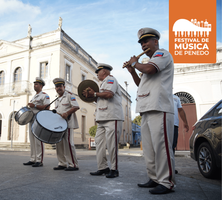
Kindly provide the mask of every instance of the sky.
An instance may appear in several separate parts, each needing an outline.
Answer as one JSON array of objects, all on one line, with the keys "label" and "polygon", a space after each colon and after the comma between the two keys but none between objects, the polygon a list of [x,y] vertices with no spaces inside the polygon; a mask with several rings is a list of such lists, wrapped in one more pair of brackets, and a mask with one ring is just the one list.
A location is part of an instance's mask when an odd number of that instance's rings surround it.
[{"label": "sky", "polygon": [[[136,103],[135,101],[137,88],[127,70],[122,68],[123,63],[129,60],[131,56],[142,53],[141,47],[138,42],[137,33],[140,28],[147,27],[151,27],[158,30],[161,35],[159,43],[161,48],[169,50],[168,43],[169,27],[168,23],[169,19],[169,4],[168,0],[160,0],[156,1],[146,0],[58,0],[0,0],[0,40],[12,41],[27,37],[28,25],[30,24],[32,28],[32,36],[52,31],[57,29],[59,17],[63,19],[62,29],[91,56],[99,63],[105,63],[110,64],[113,68],[112,74],[116,77],[120,85],[126,89],[125,80],[128,84],[127,90],[131,97],[132,104],[131,107],[132,119],[136,117],[135,109]],[[217,46],[222,47],[222,0],[217,0]],[[140,57],[141,62],[144,56]]]}]

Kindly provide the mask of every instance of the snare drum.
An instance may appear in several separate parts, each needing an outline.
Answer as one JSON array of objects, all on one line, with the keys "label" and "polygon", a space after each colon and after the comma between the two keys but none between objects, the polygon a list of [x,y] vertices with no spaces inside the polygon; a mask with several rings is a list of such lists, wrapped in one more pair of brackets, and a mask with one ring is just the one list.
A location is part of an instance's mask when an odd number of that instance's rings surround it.
[{"label": "snare drum", "polygon": [[30,108],[28,107],[22,107],[15,115],[15,121],[20,125],[25,125],[30,122],[33,118],[34,114]]},{"label": "snare drum", "polygon": [[67,121],[60,116],[60,115],[49,110],[45,110],[38,112],[36,115],[36,117],[32,125],[32,132],[35,137],[44,143],[53,144],[57,143],[61,141],[68,127]]}]

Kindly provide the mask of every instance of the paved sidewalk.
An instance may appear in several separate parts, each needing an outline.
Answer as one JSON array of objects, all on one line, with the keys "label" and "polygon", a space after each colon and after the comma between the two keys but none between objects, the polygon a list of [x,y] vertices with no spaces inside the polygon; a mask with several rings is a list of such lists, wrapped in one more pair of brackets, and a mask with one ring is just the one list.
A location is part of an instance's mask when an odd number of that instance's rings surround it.
[{"label": "paved sidewalk", "polygon": [[180,173],[176,175],[177,186],[174,193],[163,195],[153,195],[149,193],[149,189],[145,188],[139,188],[136,183],[143,183],[147,181],[147,175],[141,149],[121,149],[119,152],[119,165],[120,177],[113,179],[108,179],[103,176],[95,177],[90,175],[89,172],[97,170],[96,165],[96,150],[87,150],[77,149],[77,154],[80,170],[72,172],[63,171],[55,171],[51,168],[57,166],[56,150],[46,150],[43,167],[36,168],[29,166],[25,166],[21,163],[29,161],[29,151],[6,151],[0,150],[0,167],[1,171],[0,180],[0,200],[49,200],[53,199],[57,200],[70,200],[74,199],[89,200],[111,200],[115,199],[127,200],[145,200],[150,199],[163,200],[185,200],[189,199],[196,200],[206,200],[210,199],[217,200],[221,200],[221,180],[213,180],[205,179],[199,172],[196,163],[184,151],[183,156],[178,154],[175,158],[176,167]]}]

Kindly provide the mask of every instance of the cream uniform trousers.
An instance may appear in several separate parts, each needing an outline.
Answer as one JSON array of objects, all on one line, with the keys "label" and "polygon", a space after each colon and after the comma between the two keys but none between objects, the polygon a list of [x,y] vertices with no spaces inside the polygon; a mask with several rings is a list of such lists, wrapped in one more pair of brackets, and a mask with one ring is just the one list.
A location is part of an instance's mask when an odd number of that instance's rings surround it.
[{"label": "cream uniform trousers", "polygon": [[35,118],[35,115],[32,120],[29,124],[29,134],[30,144],[31,154],[30,161],[33,162],[43,162],[44,152],[44,144],[33,135],[31,128]]},{"label": "cream uniform trousers", "polygon": [[63,139],[58,143],[56,145],[57,158],[59,162],[58,165],[66,167],[68,163],[68,167],[74,167],[78,168],[78,162],[76,158],[76,153],[74,144],[73,139],[73,129],[68,128],[65,134],[64,135]]},{"label": "cream uniform trousers", "polygon": [[108,167],[106,153],[106,147],[107,147],[110,159],[111,166],[111,170],[118,170],[118,145],[122,130],[122,121],[119,121],[116,120],[112,121],[100,121],[97,125],[97,129],[95,139],[96,146],[97,164],[98,170],[100,170],[104,169]]},{"label": "cream uniform trousers", "polygon": [[174,156],[172,148],[173,139],[174,119],[174,114],[157,111],[150,111],[142,114],[141,126],[142,142],[143,150],[149,178],[157,183],[162,185],[168,188],[168,189],[172,189],[175,185],[175,171]]}]

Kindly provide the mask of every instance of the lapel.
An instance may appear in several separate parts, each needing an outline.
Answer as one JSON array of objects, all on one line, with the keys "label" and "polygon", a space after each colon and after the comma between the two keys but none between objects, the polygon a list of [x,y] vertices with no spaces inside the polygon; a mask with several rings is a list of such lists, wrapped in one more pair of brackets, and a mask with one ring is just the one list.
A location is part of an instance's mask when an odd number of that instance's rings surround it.
[{"label": "lapel", "polygon": [[66,91],[65,91],[62,97],[60,97],[62,98],[57,100],[61,103],[62,101],[66,96]]},{"label": "lapel", "polygon": [[35,102],[35,99],[39,97],[39,96],[42,92],[43,91],[39,92],[41,93],[35,94],[33,98],[30,102],[33,102],[31,103]]}]

